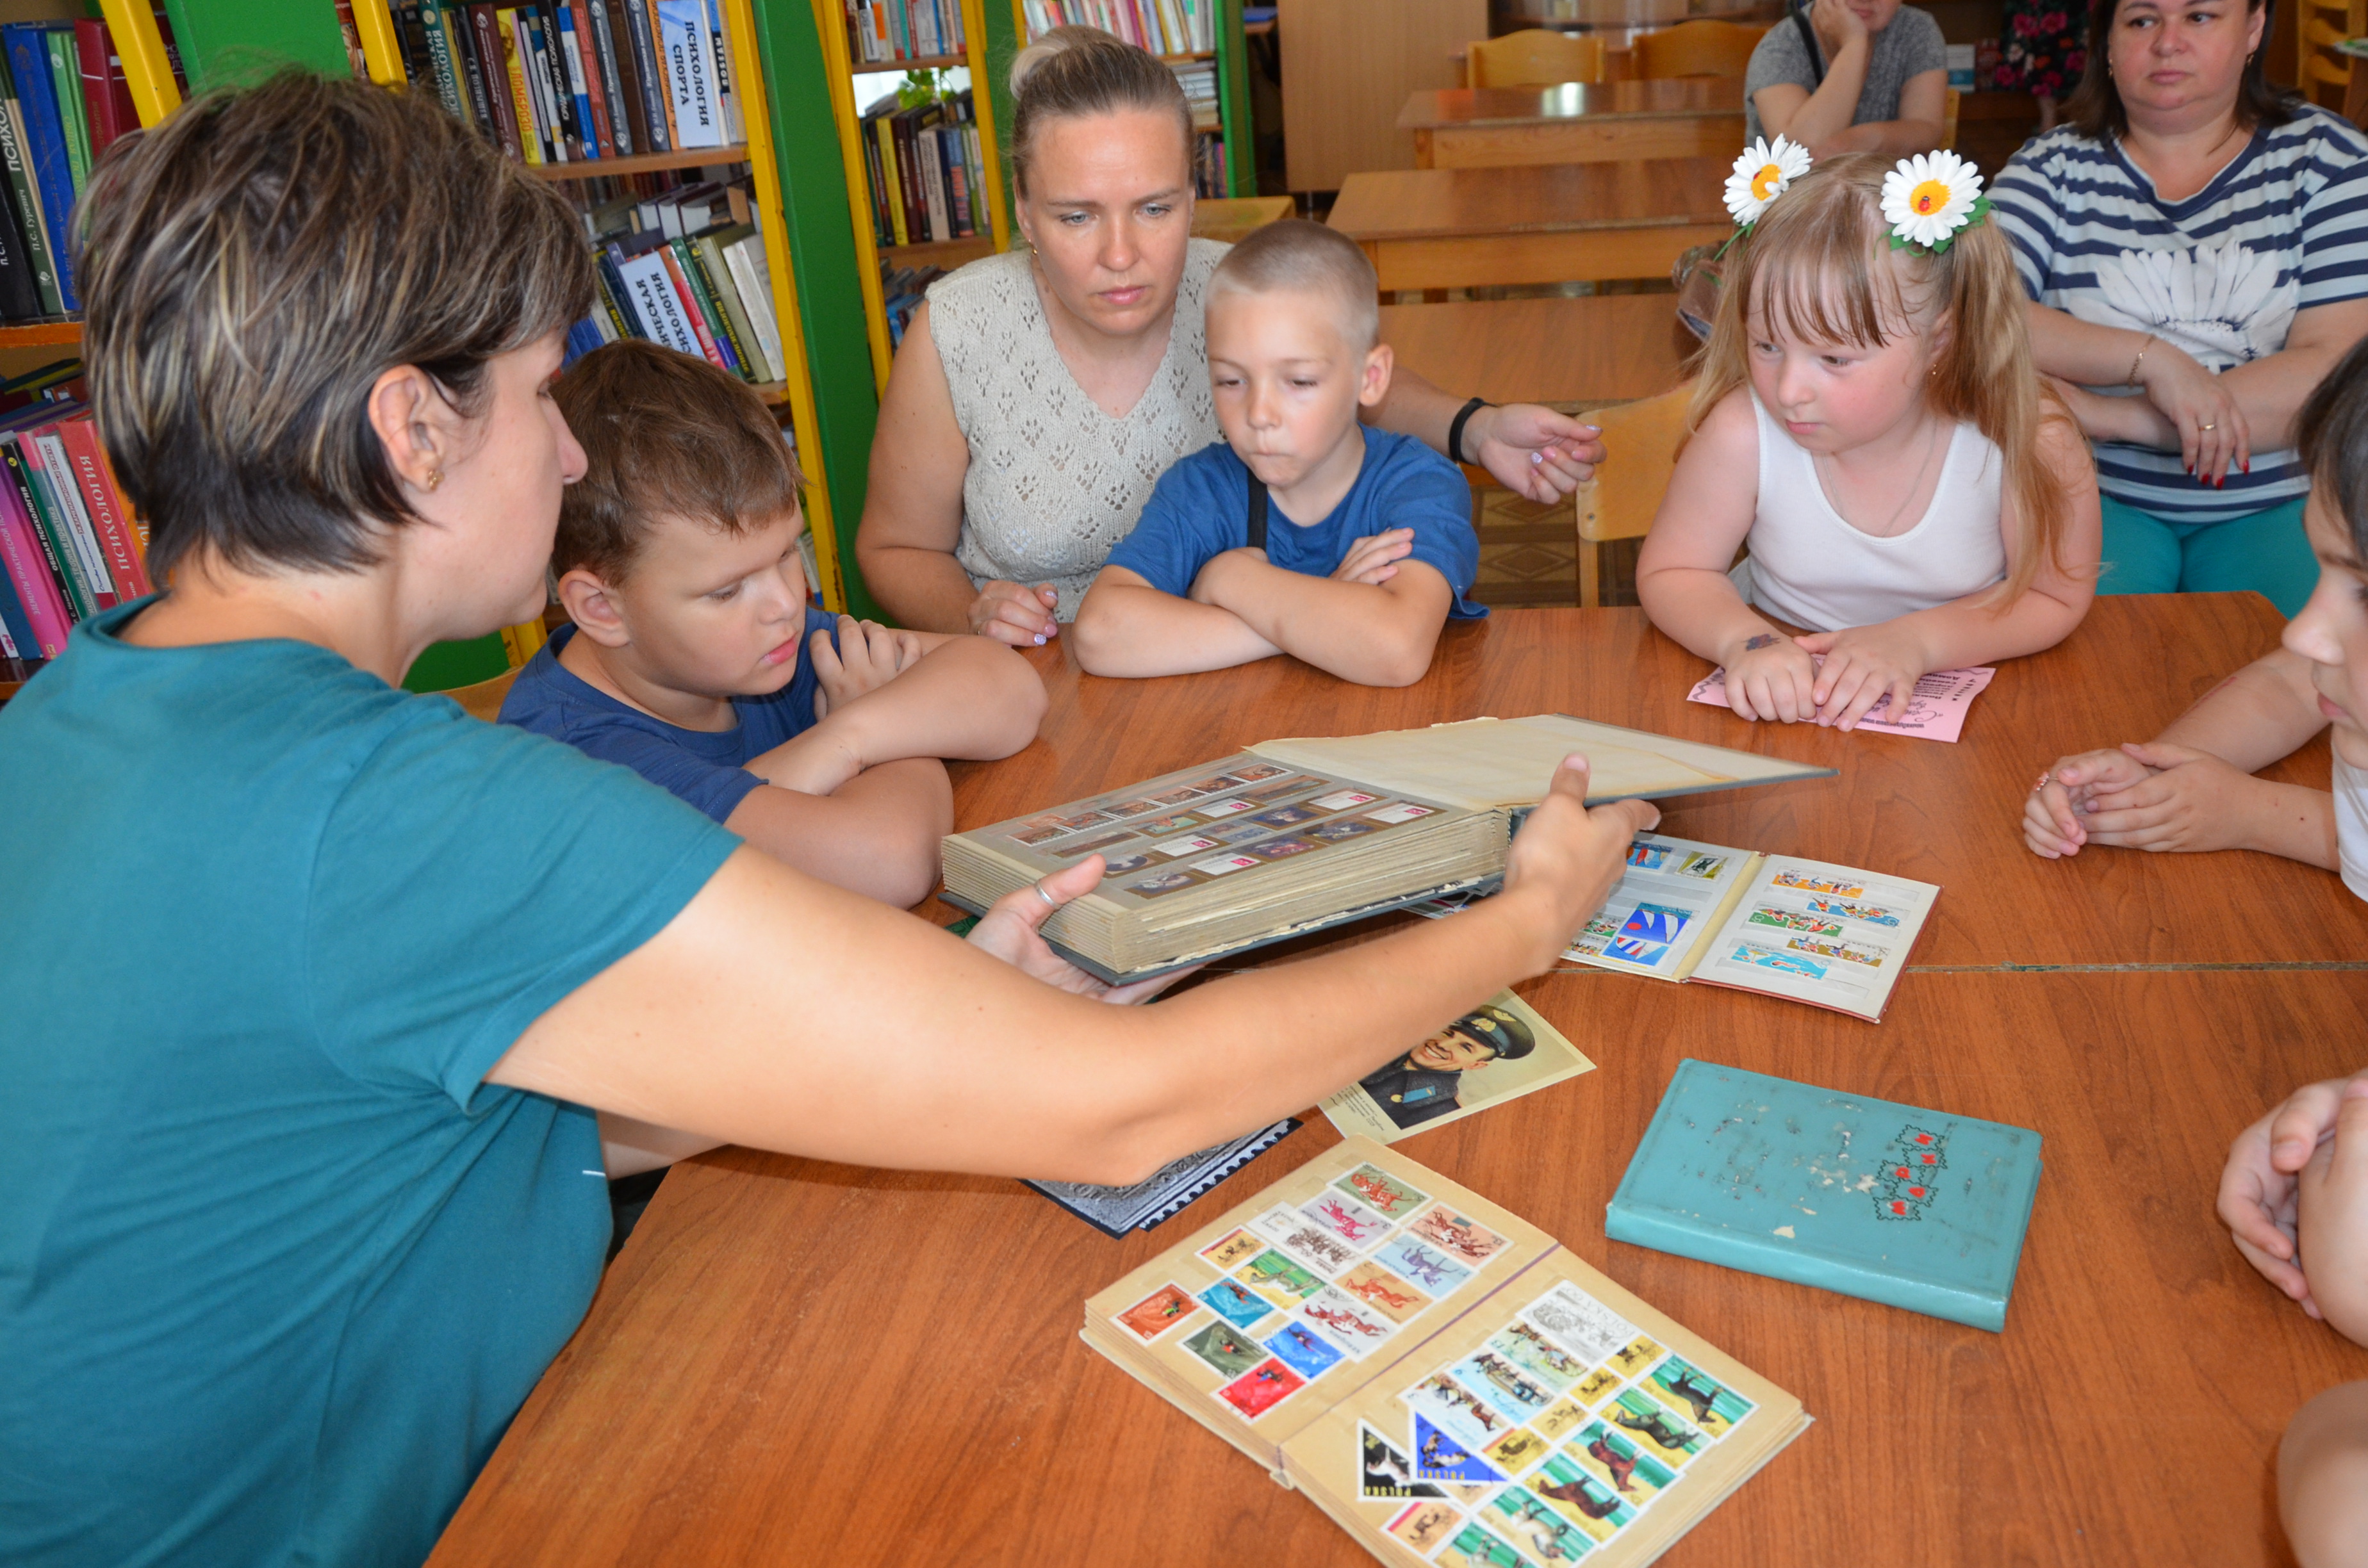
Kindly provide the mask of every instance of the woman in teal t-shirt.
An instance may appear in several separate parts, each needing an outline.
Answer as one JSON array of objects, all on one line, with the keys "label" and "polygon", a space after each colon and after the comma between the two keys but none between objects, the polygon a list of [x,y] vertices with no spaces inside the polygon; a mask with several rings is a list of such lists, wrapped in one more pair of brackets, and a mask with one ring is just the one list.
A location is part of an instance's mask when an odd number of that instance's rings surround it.
[{"label": "woman in teal t-shirt", "polygon": [[[1645,806],[1584,811],[1570,770],[1515,846],[1505,894],[1469,913],[1290,969],[1213,983],[1156,1009],[1109,1009],[1034,937],[1034,922],[1099,876],[1094,859],[998,906],[975,947],[772,862],[634,775],[397,687],[421,650],[538,614],[561,492],[584,460],[548,395],[566,326],[592,308],[592,268],[568,208],[425,99],[290,74],[241,94],[205,96],[109,156],[86,196],[85,346],[94,403],[120,481],[152,522],[151,568],[168,591],[96,617],[0,716],[0,877],[18,918],[0,971],[0,1559],[18,1567],[158,1562],[417,1563],[591,1297],[609,1230],[600,1117],[839,1161],[1114,1182],[1280,1117],[1363,1074],[1520,976],[1541,971],[1608,888]],[[844,1040],[903,1042],[850,1068]],[[1267,1021],[1285,1006],[1299,1022],[1278,1046]]]}]

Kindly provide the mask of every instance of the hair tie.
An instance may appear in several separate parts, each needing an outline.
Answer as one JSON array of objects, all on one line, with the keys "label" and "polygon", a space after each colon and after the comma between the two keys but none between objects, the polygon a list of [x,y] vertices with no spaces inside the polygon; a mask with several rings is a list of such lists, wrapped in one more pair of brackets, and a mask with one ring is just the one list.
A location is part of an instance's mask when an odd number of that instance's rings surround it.
[{"label": "hair tie", "polygon": [[1950,150],[1939,150],[1901,159],[1884,177],[1882,192],[1882,214],[1892,226],[1890,243],[1892,249],[1909,248],[1930,256],[1944,255],[1958,232],[1984,221],[1990,208],[1989,199],[1982,193],[1983,179],[1973,165]]}]

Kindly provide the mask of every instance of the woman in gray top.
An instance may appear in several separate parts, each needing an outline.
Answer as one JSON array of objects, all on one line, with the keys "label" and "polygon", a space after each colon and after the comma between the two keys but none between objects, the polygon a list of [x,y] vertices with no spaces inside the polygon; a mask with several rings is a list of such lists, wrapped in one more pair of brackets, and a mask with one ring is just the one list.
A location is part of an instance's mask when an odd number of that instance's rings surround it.
[{"label": "woman in gray top", "polygon": [[1747,140],[1782,134],[1820,158],[1871,151],[1896,157],[1934,149],[1941,144],[1945,117],[1947,57],[1939,26],[1928,13],[1891,0],[1815,0],[1803,23],[1792,16],[1770,29],[1755,50],[1747,70]]}]

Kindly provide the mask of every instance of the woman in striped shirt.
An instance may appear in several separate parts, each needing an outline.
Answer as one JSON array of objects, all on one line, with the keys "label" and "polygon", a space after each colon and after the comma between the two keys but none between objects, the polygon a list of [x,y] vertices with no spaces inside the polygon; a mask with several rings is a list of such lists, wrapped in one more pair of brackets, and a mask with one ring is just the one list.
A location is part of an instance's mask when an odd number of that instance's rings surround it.
[{"label": "woman in striped shirt", "polygon": [[2348,123],[2266,84],[2259,59],[2267,15],[2260,0],[2121,0],[2094,8],[2086,74],[2063,127],[2024,146],[1991,190],[2029,292],[2032,349],[2095,443],[2103,504],[2103,592],[2260,590],[2289,616],[2307,598],[2317,570],[2300,520],[2307,480],[2293,450],[2294,415],[2314,385],[2368,329],[2368,140]]}]

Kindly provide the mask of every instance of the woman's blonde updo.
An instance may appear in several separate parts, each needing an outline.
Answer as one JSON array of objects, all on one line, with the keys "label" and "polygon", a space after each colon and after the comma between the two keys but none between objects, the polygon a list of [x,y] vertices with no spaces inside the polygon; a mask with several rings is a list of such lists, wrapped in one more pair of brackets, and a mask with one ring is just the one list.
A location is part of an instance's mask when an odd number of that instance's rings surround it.
[{"label": "woman's blonde updo", "polygon": [[594,299],[594,271],[580,226],[562,199],[425,97],[287,70],[252,87],[199,96],[158,127],[124,141],[101,164],[82,209],[85,240],[76,272],[85,310],[85,351],[95,414],[121,484],[152,522],[151,566],[160,578],[190,551],[210,552],[235,569],[360,570],[376,561],[381,535],[412,519],[365,406],[375,381],[406,363],[425,370],[462,414],[479,413],[487,363],[587,315]]},{"label": "woman's blonde updo", "polygon": [[1190,108],[1174,74],[1150,53],[1099,28],[1067,24],[1053,29],[1015,55],[1008,76],[1014,99],[1013,125],[1009,153],[1016,188],[1026,195],[1035,139],[1043,121],[1053,119],[1106,115],[1126,110],[1173,113],[1178,119],[1184,166],[1190,167],[1194,127]]}]

